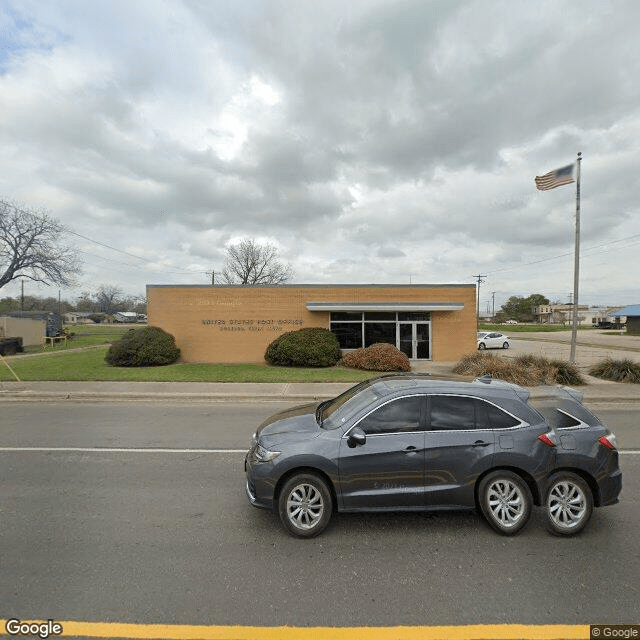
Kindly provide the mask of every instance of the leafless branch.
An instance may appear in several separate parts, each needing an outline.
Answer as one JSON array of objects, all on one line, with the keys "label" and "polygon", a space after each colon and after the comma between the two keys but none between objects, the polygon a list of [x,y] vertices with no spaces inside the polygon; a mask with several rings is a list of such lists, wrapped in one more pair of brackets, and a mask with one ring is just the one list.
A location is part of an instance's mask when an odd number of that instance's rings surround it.
[{"label": "leafless branch", "polygon": [[290,265],[280,262],[278,249],[272,244],[260,244],[252,239],[244,239],[237,244],[228,246],[226,259],[222,274],[223,281],[227,284],[238,284],[250,286],[271,285],[283,284],[292,278],[293,272]]}]

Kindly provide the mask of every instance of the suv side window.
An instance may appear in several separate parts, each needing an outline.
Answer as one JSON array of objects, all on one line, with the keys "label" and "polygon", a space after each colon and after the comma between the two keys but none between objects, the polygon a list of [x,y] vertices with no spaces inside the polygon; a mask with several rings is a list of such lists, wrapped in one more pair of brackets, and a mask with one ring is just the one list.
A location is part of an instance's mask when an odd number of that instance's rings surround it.
[{"label": "suv side window", "polygon": [[471,430],[476,429],[476,399],[469,397],[452,395],[444,396],[434,395],[429,397],[430,407],[430,420],[428,430]]},{"label": "suv side window", "polygon": [[497,429],[498,430],[511,428],[521,424],[520,420],[512,416],[496,406],[486,401],[478,401],[484,410],[480,412],[480,415],[485,414],[487,422],[485,427],[478,427],[481,428]]},{"label": "suv side window", "polygon": [[421,416],[425,400],[425,396],[409,396],[390,401],[372,412],[360,421],[358,426],[368,435],[408,432],[422,431],[422,423]]}]

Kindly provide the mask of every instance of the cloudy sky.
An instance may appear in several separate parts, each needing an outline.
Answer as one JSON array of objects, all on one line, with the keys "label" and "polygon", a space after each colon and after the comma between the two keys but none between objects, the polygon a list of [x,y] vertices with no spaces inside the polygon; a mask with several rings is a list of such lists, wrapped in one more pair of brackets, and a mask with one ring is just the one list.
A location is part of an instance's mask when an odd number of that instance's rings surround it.
[{"label": "cloudy sky", "polygon": [[[223,266],[226,244],[248,237],[278,245],[283,260],[293,265],[295,283],[471,283],[482,273],[482,309],[495,293],[496,308],[510,296],[542,293],[552,300],[568,301],[572,291],[576,185],[538,192],[533,177],[573,162],[582,151],[580,302],[621,305],[640,302],[640,225],[638,169],[640,165],[640,4],[634,0],[322,0],[104,0],[3,0],[0,10],[0,195],[34,208],[44,207],[68,227],[85,269],[75,289],[61,291],[66,298],[112,284],[131,295],[143,294],[146,284],[205,284]],[[58,289],[28,285],[34,295],[58,295]],[[11,284],[0,295],[16,295],[19,287]]]}]

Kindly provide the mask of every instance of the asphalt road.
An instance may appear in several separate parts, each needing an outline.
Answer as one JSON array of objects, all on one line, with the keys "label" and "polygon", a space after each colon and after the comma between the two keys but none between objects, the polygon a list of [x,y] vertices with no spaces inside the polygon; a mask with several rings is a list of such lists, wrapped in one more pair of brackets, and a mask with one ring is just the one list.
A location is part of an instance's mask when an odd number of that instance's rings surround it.
[{"label": "asphalt road", "polygon": [[[283,404],[165,406],[137,404],[29,404],[1,405],[0,432],[0,597],[1,618],[80,620],[188,624],[294,625],[402,625],[496,623],[637,623],[640,619],[640,454],[621,454],[624,483],[621,504],[597,510],[588,528],[576,539],[558,539],[545,533],[538,513],[519,536],[505,539],[488,528],[479,516],[471,513],[338,515],[323,536],[306,542],[288,536],[272,513],[250,507],[243,492],[243,453],[255,424]],[[625,442],[624,448],[638,448],[634,409],[604,407],[599,412]],[[160,453],[139,451],[149,447],[166,449]],[[20,447],[40,447],[44,450],[14,450]]]}]

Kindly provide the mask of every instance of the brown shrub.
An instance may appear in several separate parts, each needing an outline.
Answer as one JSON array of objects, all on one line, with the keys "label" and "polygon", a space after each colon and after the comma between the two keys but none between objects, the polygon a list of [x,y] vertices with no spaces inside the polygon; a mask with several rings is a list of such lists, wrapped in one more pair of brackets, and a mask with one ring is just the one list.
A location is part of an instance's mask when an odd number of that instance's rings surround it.
[{"label": "brown shrub", "polygon": [[543,357],[532,355],[518,356],[512,360],[500,357],[494,354],[480,353],[474,353],[463,357],[453,368],[453,373],[478,377],[489,374],[492,378],[514,383],[524,386],[536,386],[546,384],[565,384],[580,385],[585,383],[576,366],[568,362],[556,360],[549,360]]},{"label": "brown shrub", "polygon": [[346,367],[366,370],[371,371],[382,371],[386,372],[395,371],[410,371],[411,367],[410,362],[407,356],[393,345],[385,343],[377,343],[365,348],[357,349],[346,354],[342,359],[341,364]]}]

